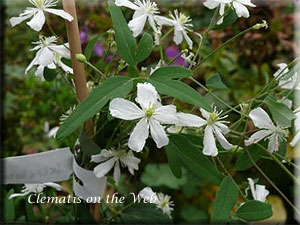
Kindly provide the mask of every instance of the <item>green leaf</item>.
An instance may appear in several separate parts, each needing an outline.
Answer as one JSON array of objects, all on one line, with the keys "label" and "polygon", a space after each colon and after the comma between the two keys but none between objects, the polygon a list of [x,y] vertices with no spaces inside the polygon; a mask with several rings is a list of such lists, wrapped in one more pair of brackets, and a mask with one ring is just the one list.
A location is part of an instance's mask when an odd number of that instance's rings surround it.
[{"label": "green leaf", "polygon": [[223,82],[220,75],[217,72],[216,74],[209,78],[206,82],[206,84],[207,88],[215,90],[227,90],[228,88]]},{"label": "green leaf", "polygon": [[162,210],[157,208],[155,204],[149,204],[142,203],[138,204],[134,204],[130,207],[126,209],[121,213],[120,217],[123,224],[171,224],[172,222],[170,218],[165,214],[163,214]]},{"label": "green leaf", "polygon": [[144,33],[138,45],[138,48],[136,56],[137,62],[138,63],[139,63],[147,59],[150,55],[153,49],[153,39],[151,35],[147,33]]},{"label": "green leaf", "polygon": [[284,104],[279,102],[275,99],[273,97],[267,96],[265,100],[265,102],[270,110],[274,121],[278,124],[285,127],[290,127],[292,121],[295,117],[294,113]]},{"label": "green leaf", "polygon": [[108,79],[102,84],[93,89],[93,90],[89,96],[77,106],[73,112],[67,119],[59,129],[57,135],[57,139],[61,139],[67,136],[82,125],[86,121],[91,118],[101,110],[108,102],[110,100],[114,98],[126,96],[132,89],[133,83],[131,79],[127,77],[115,76],[117,77],[112,77]]},{"label": "green leaf", "polygon": [[[146,185],[153,187],[165,186],[170,188],[173,189],[179,189],[179,187],[183,185],[187,182],[187,178],[186,177],[184,172],[183,176],[179,179],[178,179],[174,177],[168,164],[147,164],[143,173],[141,177],[141,181]],[[186,172],[186,170],[182,171]]]},{"label": "green leaf", "polygon": [[218,191],[217,192],[215,200],[213,206],[211,221],[212,224],[219,223],[226,223],[229,218],[231,214],[232,209],[236,203],[238,198],[238,190],[229,176],[228,176],[223,179],[223,180]]},{"label": "green leaf", "polygon": [[151,83],[155,86],[159,93],[176,98],[181,101],[191,104],[197,107],[205,109],[207,111],[211,112],[212,110],[210,105],[206,99],[202,96],[197,91],[190,87],[186,84],[180,81],[163,78],[155,79],[151,77],[150,79],[150,83]]},{"label": "green leaf", "polygon": [[208,218],[207,214],[203,211],[193,206],[188,206],[190,207],[183,207],[183,209],[181,211],[180,215],[184,218],[186,222],[196,224],[194,223],[201,224],[207,224],[208,220]]},{"label": "green leaf", "polygon": [[102,34],[99,34],[90,41],[89,42],[86,47],[84,53],[84,54],[87,60],[89,61],[93,53],[93,50],[95,45],[100,38],[101,38]]},{"label": "green leaf", "polygon": [[130,65],[136,66],[135,48],[136,46],[136,41],[131,32],[126,21],[120,8],[115,5],[113,1],[109,1],[109,8],[111,15],[115,33],[118,51],[121,57]]},{"label": "green leaf", "polygon": [[44,70],[43,75],[45,80],[49,82],[50,82],[54,81],[59,73],[59,70],[55,69],[50,69],[47,67],[45,67]]},{"label": "green leaf", "polygon": [[33,207],[31,203],[29,203],[26,199],[26,211],[27,221],[30,222],[35,222],[36,220],[36,218],[33,211]]},{"label": "green leaf", "polygon": [[248,221],[257,221],[266,219],[271,217],[273,214],[272,210],[271,205],[259,201],[251,200],[253,201],[249,201],[242,205],[240,207],[237,211],[236,214],[238,217]]},{"label": "green leaf", "polygon": [[80,146],[83,153],[85,157],[89,158],[93,155],[100,154],[101,150],[97,145],[97,144],[90,139],[85,133],[86,132],[82,132],[80,136]]},{"label": "green leaf", "polygon": [[173,143],[169,143],[169,144],[166,149],[166,150],[168,161],[170,167],[172,172],[176,178],[181,178],[182,176],[181,164],[176,152],[176,147]]},{"label": "green leaf", "polygon": [[159,68],[151,75],[151,79],[169,78],[171,79],[174,78],[182,78],[191,77],[193,74],[193,72],[189,69],[183,67],[175,66],[169,66],[167,67],[163,67]]},{"label": "green leaf", "polygon": [[212,182],[218,186],[221,182],[223,178],[222,174],[220,173],[207,157],[203,155],[203,153],[184,136],[182,135],[171,135],[169,138],[171,143],[174,145],[178,156],[182,161],[186,167],[190,170],[196,175],[202,178],[204,178]]},{"label": "green leaf", "polygon": [[10,222],[15,220],[15,216],[14,201],[13,199],[8,199],[9,196],[14,193],[14,190],[12,189],[10,189],[6,196],[5,200],[4,201],[4,206],[3,210],[4,216],[4,221],[9,222],[10,220]]},{"label": "green leaf", "polygon": [[213,27],[213,30],[220,30],[224,29],[228,27],[234,23],[235,23],[238,18],[237,14],[236,14],[235,10],[230,7],[229,9],[228,7],[228,14],[225,15],[223,23],[219,25],[215,25],[217,26]]},{"label": "green leaf", "polygon": [[[245,150],[238,158],[235,164],[235,170],[239,171],[243,171],[248,169],[252,167],[253,165],[253,164],[250,159],[249,156]],[[257,146],[255,144],[248,149],[249,154],[251,155],[253,160],[256,162],[264,155],[264,151]]]}]

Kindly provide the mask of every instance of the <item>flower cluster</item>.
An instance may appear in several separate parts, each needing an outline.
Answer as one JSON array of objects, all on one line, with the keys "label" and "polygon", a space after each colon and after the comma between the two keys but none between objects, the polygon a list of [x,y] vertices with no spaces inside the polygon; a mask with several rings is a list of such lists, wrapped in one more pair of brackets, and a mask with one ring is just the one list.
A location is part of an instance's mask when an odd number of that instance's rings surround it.
[{"label": "flower cluster", "polygon": [[[56,45],[57,37],[54,36],[50,37],[45,37],[40,34],[39,41],[33,42],[34,45],[37,45],[30,51],[37,51],[36,55],[25,71],[26,75],[33,66],[37,66],[37,70],[34,74],[44,80],[44,70],[46,67],[50,69],[55,69],[59,66],[64,72],[73,74],[73,69],[68,66],[62,62],[62,58],[70,59],[70,54],[69,47],[68,43],[61,45]],[[12,17],[10,20],[11,25],[13,27],[28,19],[32,17],[32,19],[27,23],[34,31],[40,32],[45,23],[45,17],[44,13],[46,12],[57,15],[69,21],[73,21],[73,17],[68,13],[62,10],[54,9],[58,2],[57,0],[28,0],[34,7],[27,7],[27,9],[17,17]]]}]

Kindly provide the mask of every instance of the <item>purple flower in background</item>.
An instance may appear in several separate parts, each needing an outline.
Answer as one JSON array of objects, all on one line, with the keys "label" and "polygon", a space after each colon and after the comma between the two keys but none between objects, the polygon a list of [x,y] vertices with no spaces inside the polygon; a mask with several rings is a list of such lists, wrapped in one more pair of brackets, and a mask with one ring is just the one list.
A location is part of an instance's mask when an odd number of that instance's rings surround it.
[{"label": "purple flower in background", "polygon": [[94,49],[93,50],[96,55],[100,57],[102,57],[104,54],[104,50],[101,44],[97,42],[94,46]]},{"label": "purple flower in background", "polygon": [[[165,53],[168,59],[171,60],[173,59],[181,53],[181,52],[177,47],[173,46],[169,46],[165,51]],[[185,61],[183,57],[181,56],[179,56],[174,62],[173,64],[175,65],[188,67],[188,63],[183,62]]]},{"label": "purple flower in background", "polygon": [[108,63],[112,61],[113,57],[113,55],[109,54],[106,59],[106,63]]},{"label": "purple flower in background", "polygon": [[88,28],[89,27],[85,26],[81,29],[80,34],[80,38],[81,44],[83,44],[87,42],[88,40]]}]

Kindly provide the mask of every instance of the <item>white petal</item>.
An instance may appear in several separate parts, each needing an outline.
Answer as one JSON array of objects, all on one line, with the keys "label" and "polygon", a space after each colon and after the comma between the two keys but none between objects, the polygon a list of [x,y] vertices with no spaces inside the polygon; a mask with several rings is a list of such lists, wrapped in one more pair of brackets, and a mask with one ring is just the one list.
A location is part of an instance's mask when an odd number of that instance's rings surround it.
[{"label": "white petal", "polygon": [[117,6],[124,6],[134,10],[139,10],[140,8],[128,0],[116,0],[115,3]]},{"label": "white petal", "polygon": [[17,197],[24,196],[28,194],[29,194],[29,192],[25,192],[23,193],[18,193],[12,194],[7,198],[10,199]]},{"label": "white petal", "polygon": [[147,15],[145,14],[141,16],[131,20],[128,25],[131,31],[133,32],[133,36],[135,37],[139,36],[142,32],[144,28],[147,18]]},{"label": "white petal", "polygon": [[251,111],[249,115],[250,117],[253,121],[256,127],[261,128],[270,129],[274,129],[275,127],[272,121],[267,113],[260,107],[257,108]]},{"label": "white petal", "polygon": [[266,200],[267,195],[268,197],[269,192],[264,185],[258,185],[257,183],[256,188],[256,199],[254,199],[262,202],[265,202]]},{"label": "white petal", "polygon": [[13,17],[10,19],[10,23],[12,27],[13,27],[19,24],[25,20],[30,18],[31,17],[32,17],[35,12],[35,10],[32,10],[32,12],[27,14],[28,15],[21,15],[18,17]]},{"label": "white petal", "polygon": [[189,48],[192,49],[193,47],[193,42],[191,38],[189,37],[185,31],[181,32],[183,33],[184,38],[188,44]]},{"label": "white petal", "polygon": [[213,0],[208,0],[203,3],[205,7],[209,8],[210,9],[214,9],[218,7],[220,3],[217,2]]},{"label": "white petal", "polygon": [[150,129],[151,135],[157,146],[157,148],[161,148],[169,144],[169,140],[163,126],[159,124],[159,122],[151,118],[150,119]]},{"label": "white petal", "polygon": [[220,121],[218,121],[214,123],[214,126],[216,126],[220,129],[223,134],[226,134],[230,132],[230,130],[227,125],[224,124]]},{"label": "white petal", "polygon": [[278,77],[279,76],[281,77],[285,74],[289,72],[288,65],[285,63],[278,63],[280,64],[276,64],[278,65],[276,66],[280,68],[274,73],[274,77]]},{"label": "white petal", "polygon": [[55,183],[50,182],[46,183],[43,184],[49,187],[55,188],[57,191],[60,191],[64,188],[60,185]]},{"label": "white petal", "polygon": [[39,64],[38,61],[38,57],[39,59],[40,52],[37,52],[36,56],[35,57],[27,67],[25,71],[25,74],[27,74],[30,69],[34,66]]},{"label": "white petal", "polygon": [[299,141],[300,139],[300,131],[297,132],[297,133],[290,144],[292,147],[295,147]]},{"label": "white petal", "polygon": [[138,10],[136,11],[135,11],[132,17],[132,19],[134,19],[139,17],[145,14],[144,11]]},{"label": "white petal", "polygon": [[173,26],[174,25],[174,21],[168,18],[161,16],[155,16],[153,17],[154,19],[157,23],[158,24],[161,26],[165,25],[169,26]]},{"label": "white petal", "polygon": [[143,111],[135,104],[127,100],[120,98],[114,98],[110,103],[109,108],[110,112],[113,117],[125,120],[133,120],[141,118],[145,115]]},{"label": "white petal", "polygon": [[233,3],[233,7],[234,7],[238,17],[243,17],[248,18],[250,15],[248,10],[247,7],[238,2],[234,1]]},{"label": "white petal", "polygon": [[142,161],[139,158],[135,157],[133,153],[131,152],[133,151],[129,151],[126,155],[120,158],[121,162],[128,167],[128,169],[133,176],[134,174],[134,170],[138,170],[138,164]]},{"label": "white petal", "polygon": [[192,114],[182,113],[177,113],[178,123],[177,125],[182,126],[192,127],[196,127],[198,128],[203,126],[208,123],[206,121],[200,117]]},{"label": "white petal", "polygon": [[158,31],[157,26],[154,20],[153,16],[148,16],[148,20],[150,25],[155,33],[159,32]]},{"label": "white petal", "polygon": [[137,84],[137,95],[136,102],[138,102],[141,106],[143,109],[147,109],[156,105],[158,105],[157,104],[159,97],[157,92],[155,88],[152,84],[148,83],[141,83]]},{"label": "white petal", "polygon": [[251,137],[247,140],[245,140],[245,145],[248,146],[252,144],[256,143],[260,141],[266,137],[271,134],[271,131],[267,130],[261,130],[259,131],[258,131],[251,135]]},{"label": "white petal", "polygon": [[182,31],[181,31],[177,29],[175,29],[174,32],[174,40],[173,38],[174,42],[178,45],[181,44],[183,40],[183,36]]},{"label": "white petal", "polygon": [[142,151],[145,145],[147,139],[149,135],[149,125],[146,118],[142,118],[144,119],[141,119],[134,129],[129,138],[128,144],[129,148],[133,150],[133,151],[140,152]]},{"label": "white petal", "polygon": [[157,195],[150,187],[147,187],[143,189],[139,192],[139,195],[143,198],[149,198],[147,199],[152,200],[151,203],[157,204],[159,203]]},{"label": "white petal", "polygon": [[56,138],[57,131],[59,130],[59,127],[57,126],[53,128],[48,132],[47,137],[49,138],[53,138],[51,137]]},{"label": "white petal", "polygon": [[68,13],[63,10],[57,9],[47,9],[49,8],[43,10],[46,11],[52,14],[54,14],[59,16],[69,21],[69,22],[73,21],[73,17]]},{"label": "white petal", "polygon": [[74,74],[73,69],[66,65],[61,61],[59,61],[58,65],[66,72],[72,74]]},{"label": "white petal", "polygon": [[208,125],[209,126],[206,126],[204,133],[204,146],[203,153],[204,155],[213,156],[217,156],[218,154],[218,150],[216,146],[215,139],[213,134],[213,130],[212,126]]},{"label": "white petal", "polygon": [[255,7],[257,6],[250,1],[252,0],[237,0],[238,2],[244,5],[246,5],[251,7]]},{"label": "white petal", "polygon": [[209,119],[210,115],[210,113],[205,110],[201,108],[200,110],[201,112],[203,117],[207,120]]},{"label": "white petal", "polygon": [[272,134],[269,138],[268,150],[272,153],[278,151],[279,149],[279,138],[277,134]]},{"label": "white petal", "polygon": [[119,161],[117,161],[114,167],[114,180],[116,184],[118,184],[121,174],[120,166]]},{"label": "white petal", "polygon": [[167,105],[169,106],[164,106],[158,107],[155,111],[155,115],[151,117],[153,118],[161,123],[166,124],[177,124],[176,106],[172,105]]},{"label": "white petal", "polygon": [[298,75],[296,72],[291,78],[287,79],[280,79],[279,84],[279,85],[281,88],[290,90],[294,88],[297,81]]},{"label": "white petal", "polygon": [[35,73],[36,76],[40,77],[40,79],[44,80],[44,74],[43,76],[44,72],[45,66],[41,65],[39,66],[38,67]]},{"label": "white petal", "polygon": [[118,159],[115,157],[114,157],[109,160],[107,160],[107,161],[100,164],[94,168],[94,173],[96,177],[100,178],[105,176],[113,167],[115,163]]},{"label": "white petal", "polygon": [[253,198],[253,199],[257,200],[256,192],[255,189],[255,185],[253,179],[249,178],[248,177],[248,181],[250,188]]},{"label": "white petal", "polygon": [[69,59],[71,58],[70,50],[66,47],[67,45],[68,44],[62,45],[57,45],[51,44],[53,45],[49,45],[48,48],[54,52],[58,53],[61,57]]},{"label": "white petal", "polygon": [[37,12],[38,13],[34,15],[32,19],[28,22],[27,23],[32,29],[38,32],[41,30],[45,22],[45,18],[44,13],[42,10],[40,10]]},{"label": "white petal", "polygon": [[103,149],[100,154],[94,155],[91,156],[91,162],[101,163],[101,162],[105,161],[111,157],[113,156],[112,151],[109,151],[105,149]]},{"label": "white petal", "polygon": [[54,53],[46,47],[45,47],[41,49],[40,54],[38,60],[39,64],[44,66],[48,66],[50,64],[54,62]]},{"label": "white petal", "polygon": [[219,142],[224,149],[229,150],[233,148],[233,145],[228,142],[227,140],[220,131],[219,128],[215,127],[214,126],[214,131],[217,138]]}]

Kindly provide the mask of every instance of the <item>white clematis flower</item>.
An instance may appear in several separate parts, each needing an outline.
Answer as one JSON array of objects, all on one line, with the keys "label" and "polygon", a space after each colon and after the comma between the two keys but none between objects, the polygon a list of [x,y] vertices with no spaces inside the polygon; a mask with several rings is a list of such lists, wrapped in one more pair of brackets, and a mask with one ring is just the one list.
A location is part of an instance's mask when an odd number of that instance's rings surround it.
[{"label": "white clematis flower", "polygon": [[[287,64],[285,63],[279,63],[281,64],[277,64],[277,65],[279,68],[274,75],[274,77],[279,78],[279,86],[284,89],[290,89],[288,90],[295,88],[296,82],[297,82],[298,74],[297,72],[289,78],[288,79],[284,79],[286,74],[289,73],[289,69]],[[297,88],[298,90],[298,87]]]},{"label": "white clematis flower", "polygon": [[173,15],[170,11],[170,15],[171,19],[161,16],[156,16],[154,17],[157,23],[160,25],[174,26],[174,42],[178,45],[182,43],[184,38],[186,40],[190,49],[194,48],[193,47],[193,42],[189,36],[188,36],[187,32],[192,32],[191,27],[193,27],[193,26],[190,22],[192,21],[189,16],[187,16],[177,10],[175,10]]},{"label": "white clematis flower", "polygon": [[118,6],[124,6],[131,9],[135,11],[132,19],[129,23],[128,25],[131,30],[133,33],[134,37],[135,37],[139,36],[142,32],[144,28],[147,20],[156,34],[158,31],[156,23],[153,16],[159,13],[159,11],[156,3],[149,0],[135,0],[134,4],[131,1],[127,0],[116,0],[115,3]]},{"label": "white clematis flower", "polygon": [[150,198],[150,203],[155,204],[157,207],[158,208],[162,210],[164,214],[168,215],[171,219],[171,212],[173,209],[174,204],[173,201],[169,201],[171,200],[171,197],[162,193],[156,193],[149,187],[147,187],[145,188],[139,192],[139,196],[140,196],[143,198],[147,198],[148,201]]},{"label": "white clematis flower", "polygon": [[57,66],[62,68],[65,72],[73,74],[73,69],[64,64],[61,60],[61,58],[63,58],[70,59],[71,57],[69,49],[67,48],[68,44],[64,45],[56,45],[57,38],[53,36],[51,37],[46,37],[40,36],[40,40],[36,42],[32,42],[37,46],[30,50],[33,51],[37,51],[35,58],[32,61],[26,69],[25,71],[26,75],[30,69],[34,66],[38,66],[37,70],[35,74],[43,79],[43,73],[46,66],[50,69],[55,69]]},{"label": "white clematis flower", "polygon": [[56,0],[29,0],[29,2],[35,7],[27,7],[25,11],[18,16],[20,17],[12,17],[10,20],[11,26],[13,27],[30,18],[33,17],[27,24],[34,30],[39,32],[42,28],[45,22],[45,17],[44,12],[46,12],[57,15],[71,22],[73,18],[70,14],[62,10],[56,9],[52,9],[57,5],[58,1]]},{"label": "white clematis flower", "polygon": [[218,7],[219,7],[219,14],[221,17],[217,23],[217,25],[219,25],[223,23],[226,5],[232,6],[236,12],[237,16],[239,17],[243,17],[247,18],[251,15],[250,14],[246,6],[255,7],[257,6],[250,1],[252,0],[206,0],[203,4],[204,4],[204,6],[210,9],[214,9]]},{"label": "white clematis flower", "polygon": [[251,111],[249,115],[252,120],[253,121],[255,126],[261,129],[253,134],[251,136],[248,140],[245,140],[245,145],[248,146],[252,144],[257,143],[262,140],[264,139],[268,139],[269,140],[268,149],[271,153],[278,151],[279,147],[280,141],[285,140],[285,136],[287,135],[287,132],[284,127],[283,127],[279,125],[275,126],[267,113],[260,107]]},{"label": "white clematis flower", "polygon": [[221,112],[217,112],[215,107],[214,110],[211,114],[203,109],[200,109],[202,116],[206,119],[203,119],[195,115],[183,113],[177,113],[178,121],[178,125],[183,126],[199,128],[200,127],[205,126],[203,144],[204,145],[203,154],[211,156],[218,156],[218,150],[216,145],[215,136],[218,141],[224,149],[229,150],[233,148],[233,145],[228,142],[224,136],[224,134],[228,134],[231,130],[224,124],[228,122],[223,120],[228,116],[220,117]]},{"label": "white clematis flower", "polygon": [[139,158],[135,157],[132,151],[118,150],[120,151],[112,150],[107,150],[103,149],[99,155],[93,155],[91,158],[91,162],[100,163],[99,165],[94,168],[94,172],[95,176],[99,178],[104,177],[114,166],[114,179],[116,184],[118,184],[120,177],[121,173],[120,168],[120,163],[123,167],[127,167],[129,172],[133,175],[134,175],[134,170],[138,170],[138,164],[139,164],[141,160]]},{"label": "white clematis flower", "polygon": [[299,141],[300,139],[300,107],[298,107],[294,112],[296,116],[295,123],[294,121],[296,134],[295,136],[290,144],[293,147],[295,147]]},{"label": "white clematis flower", "polygon": [[128,143],[129,148],[137,152],[141,152],[143,149],[147,139],[149,135],[149,128],[152,137],[156,144],[159,149],[169,144],[169,140],[164,127],[160,124],[171,124],[169,125],[177,124],[176,107],[173,105],[166,106],[162,106],[159,100],[160,98],[154,86],[149,83],[137,84],[137,98],[134,100],[142,107],[140,108],[135,104],[127,100],[120,98],[113,99],[110,103],[109,109],[112,116],[117,118],[130,121],[139,119],[139,122],[138,122],[130,136]]},{"label": "white clematis flower", "polygon": [[23,196],[27,195],[31,193],[39,193],[43,192],[44,188],[47,186],[54,188],[58,191],[60,191],[64,188],[58,184],[50,182],[46,183],[40,184],[24,184],[24,186],[20,193],[15,193],[10,195],[9,198],[10,199],[21,196]]},{"label": "white clematis flower", "polygon": [[255,200],[263,202],[267,201],[266,200],[267,195],[268,197],[269,192],[264,185],[262,185],[256,184],[255,186],[253,179],[249,178],[248,179],[248,180],[251,192],[254,200]]}]

